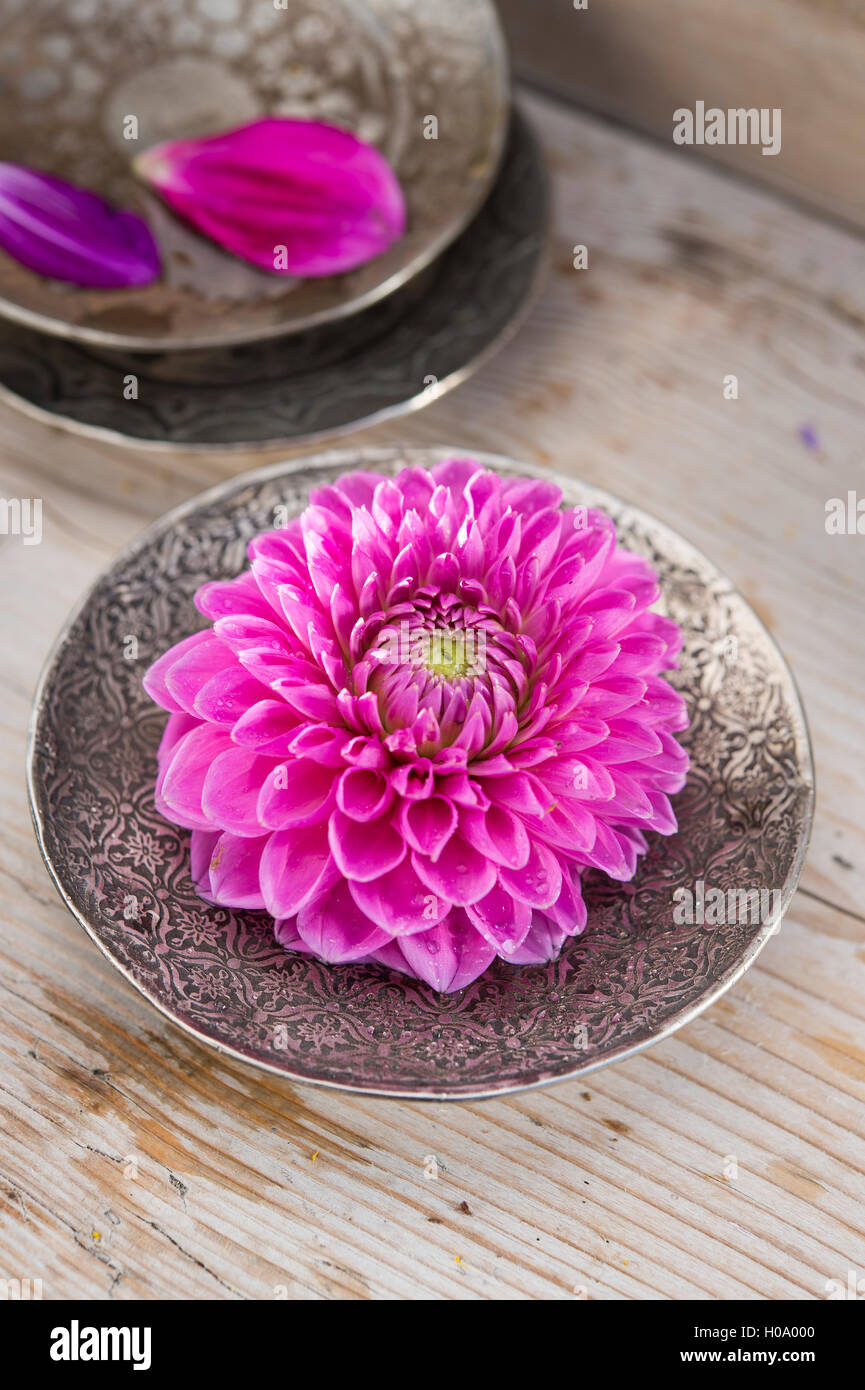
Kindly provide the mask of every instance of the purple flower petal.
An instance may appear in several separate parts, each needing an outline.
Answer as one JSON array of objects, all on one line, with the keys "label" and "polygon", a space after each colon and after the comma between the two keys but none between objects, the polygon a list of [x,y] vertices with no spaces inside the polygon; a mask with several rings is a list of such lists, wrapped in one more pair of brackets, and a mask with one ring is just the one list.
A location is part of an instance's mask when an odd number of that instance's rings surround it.
[{"label": "purple flower petal", "polygon": [[37,274],[83,286],[101,288],[124,288],[148,285],[159,277],[161,270],[158,250],[146,223],[132,212],[115,209],[98,195],[51,175],[11,163],[0,163],[0,248]]}]

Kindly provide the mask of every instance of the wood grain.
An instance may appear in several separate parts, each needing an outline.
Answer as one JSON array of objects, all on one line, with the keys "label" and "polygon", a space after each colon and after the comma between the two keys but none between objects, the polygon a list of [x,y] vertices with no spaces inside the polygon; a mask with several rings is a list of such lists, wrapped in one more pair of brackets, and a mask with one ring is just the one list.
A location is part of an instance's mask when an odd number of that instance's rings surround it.
[{"label": "wood grain", "polygon": [[[447,443],[502,451],[580,475],[644,506],[703,547],[755,604],[791,660],[812,725],[818,774],[818,816],[802,884],[786,923],[748,974],[700,1019],[648,1052],[575,1082],[497,1102],[439,1105],[367,1100],[293,1086],[202,1049],[156,1014],[109,966],[60,905],[36,851],[22,782],[26,721],[38,669],[71,604],[130,536],[169,506],[267,455],[161,457],[94,444],[5,411],[0,414],[0,494],[44,499],[44,539],[39,547],[1,536],[2,593],[0,1052],[0,1278],[42,1278],[45,1298],[365,1299],[823,1298],[827,1279],[865,1273],[865,916],[865,835],[862,814],[865,748],[861,614],[865,537],[826,535],[825,500],[864,487],[862,449],[865,354],[865,245],[749,186],[542,99],[530,99],[555,176],[556,226],[550,278],[540,303],[517,338],[469,384],[407,421],[357,433],[359,442]],[[572,246],[588,245],[589,270],[573,270]],[[723,399],[723,377],[738,376],[739,400]]]},{"label": "wood grain", "polygon": [[582,0],[516,0],[497,0],[518,74],[551,91],[658,137],[672,150],[673,113],[703,100],[706,108],[781,110],[781,149],[765,157],[759,145],[721,144],[676,148],[679,159],[706,158],[779,189],[858,226],[865,227],[865,148],[859,134],[865,117],[861,74],[865,63],[865,7],[860,0],[661,0]]}]

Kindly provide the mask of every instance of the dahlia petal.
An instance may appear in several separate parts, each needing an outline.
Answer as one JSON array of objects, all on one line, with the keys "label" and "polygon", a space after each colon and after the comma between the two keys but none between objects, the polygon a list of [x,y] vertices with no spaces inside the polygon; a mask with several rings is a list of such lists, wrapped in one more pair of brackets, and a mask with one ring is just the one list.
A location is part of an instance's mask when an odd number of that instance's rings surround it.
[{"label": "dahlia petal", "polygon": [[667,835],[674,834],[678,829],[678,823],[667,796],[662,793],[654,791],[648,791],[646,795],[651,807],[651,828]]},{"label": "dahlia petal", "polygon": [[353,897],[357,904],[372,921],[392,935],[401,937],[423,931],[443,920],[450,910],[451,904],[447,899],[432,892],[418,875],[410,858],[405,858],[397,866],[371,881],[350,880],[350,886]]},{"label": "dahlia petal", "polygon": [[483,471],[481,466],[476,460],[454,456],[444,460],[434,465],[429,471],[437,486],[444,489],[448,489],[457,494],[462,493],[471,481],[478,473]]},{"label": "dahlia petal", "polygon": [[386,815],[362,824],[352,820],[338,809],[331,814],[329,825],[329,840],[334,859],[342,873],[349,879],[364,882],[377,878],[396,867],[406,855],[406,844]]},{"label": "dahlia petal", "polygon": [[255,703],[243,713],[233,726],[232,740],[239,745],[252,748],[263,754],[275,757],[286,757],[292,750],[292,744],[298,732],[298,716],[281,701],[264,699]]},{"label": "dahlia petal", "polygon": [[531,831],[535,836],[556,849],[563,850],[569,855],[592,850],[595,841],[597,821],[595,813],[572,798],[562,797],[545,815],[543,820],[531,824]]},{"label": "dahlia petal", "polygon": [[681,695],[662,678],[658,676],[645,676],[645,699],[651,703],[656,722],[671,730],[682,730],[688,726],[687,708]]},{"label": "dahlia petal", "polygon": [[267,911],[275,918],[290,918],[338,879],[339,875],[332,860],[328,844],[327,827],[323,824],[275,832],[268,839],[262,853],[260,865],[260,886]]},{"label": "dahlia petal", "polygon": [[515,898],[499,882],[484,898],[466,908],[468,918],[479,932],[506,958],[510,957],[529,931],[532,919],[532,908],[519,898]]},{"label": "dahlia petal", "polygon": [[256,837],[262,833],[262,824],[257,813],[257,807],[263,782],[272,768],[272,761],[249,749],[232,746],[213,759],[204,779],[201,797],[202,811],[212,824],[241,837]]},{"label": "dahlia petal", "polygon": [[404,764],[394,769],[390,775],[390,783],[393,790],[401,797],[409,801],[425,799],[432,795],[435,785],[435,772],[432,764],[428,759],[416,758],[412,763]]},{"label": "dahlia petal", "polygon": [[151,665],[142,680],[143,687],[152,700],[170,713],[191,712],[185,705],[181,705],[168,688],[166,682],[166,677],[176,663],[186,655],[204,644],[212,642],[212,634],[206,630],[192,634],[172,647]]},{"label": "dahlia petal", "polygon": [[269,764],[268,772],[261,784],[256,808],[258,820],[262,826],[275,830],[283,830],[295,826],[309,826],[324,820],[335,803],[336,774],[334,769],[306,758],[296,758],[275,767]]},{"label": "dahlia petal", "polygon": [[190,875],[198,893],[209,900],[212,896],[210,873],[212,856],[222,833],[218,830],[208,831],[193,830],[190,835]]},{"label": "dahlia petal", "polygon": [[532,843],[528,862],[519,869],[502,868],[499,873],[500,883],[511,895],[535,908],[546,908],[556,901],[561,891],[562,873],[558,858],[547,846],[536,840]]},{"label": "dahlia petal", "polygon": [[538,796],[537,786],[530,773],[520,772],[503,776],[489,777],[484,779],[484,789],[493,804],[527,815],[543,815],[550,803],[549,798]]},{"label": "dahlia petal", "polygon": [[568,934],[545,914],[537,912],[533,915],[532,925],[528,933],[509,958],[509,964],[516,965],[544,964],[557,957]]},{"label": "dahlia petal", "polygon": [[220,671],[202,685],[193,701],[193,708],[196,715],[209,722],[233,727],[249,708],[267,696],[267,689],[241,667],[233,666]]},{"label": "dahlia petal", "polygon": [[642,702],[648,690],[648,678],[644,680],[628,676],[611,676],[602,683],[597,683],[591,686],[580,701],[580,714],[594,714],[605,719],[628,710],[632,710]]},{"label": "dahlia petal", "polygon": [[214,901],[224,906],[239,910],[264,910],[265,902],[260,883],[260,865],[263,851],[270,837],[264,836],[253,839],[241,837],[224,832],[213,847],[209,868],[210,891]]},{"label": "dahlia petal", "polygon": [[439,992],[453,992],[463,988],[484,972],[495,957],[495,947],[484,938],[457,908],[441,924],[426,931],[402,938],[400,942],[401,951],[413,973]]},{"label": "dahlia petal", "polygon": [[400,809],[400,826],[407,845],[435,861],[457,826],[457,812],[453,804],[444,797],[433,795],[428,798],[404,803]]},{"label": "dahlia petal", "polygon": [[194,728],[200,727],[202,721],[195,716],[180,711],[169,715],[162,735],[157,753],[157,760],[161,771],[166,766],[178,741]]},{"label": "dahlia petal", "polygon": [[312,950],[300,936],[297,929],[297,921],[296,917],[275,920],[274,933],[276,941],[287,950],[297,954],[312,955]]},{"label": "dahlia petal", "polygon": [[499,865],[516,869],[522,868],[528,862],[530,851],[529,837],[524,824],[518,816],[505,807],[492,804],[485,810],[469,807],[461,809],[459,815],[460,830],[468,843],[477,851]]},{"label": "dahlia petal", "polygon": [[621,881],[627,881],[632,875],[629,863],[631,846],[627,840],[619,836],[615,829],[599,819],[596,822],[596,833],[594,843],[591,850],[579,855],[579,861],[601,869],[612,878]]},{"label": "dahlia petal", "polygon": [[523,559],[531,555],[537,558],[542,568],[549,564],[556,552],[562,528],[562,518],[558,510],[550,507],[534,512],[527,524],[523,527],[519,558]]},{"label": "dahlia petal", "polygon": [[383,773],[374,770],[354,767],[345,770],[341,775],[337,784],[336,793],[337,804],[344,813],[355,821],[363,822],[375,819],[386,811],[392,803],[394,792]]},{"label": "dahlia petal", "polygon": [[190,713],[196,713],[195,702],[200,690],[213,677],[228,669],[236,669],[237,664],[235,656],[227,646],[208,632],[205,640],[200,642],[178,657],[166,670],[164,676],[165,687],[180,707]]},{"label": "dahlia petal", "polygon": [[397,940],[390,940],[370,953],[366,960],[371,963],[381,964],[387,968],[405,973],[410,973],[410,968],[403,955]]},{"label": "dahlia petal", "polygon": [[448,841],[435,860],[413,851],[412,861],[419,876],[433,892],[455,904],[462,906],[476,902],[492,889],[496,881],[497,867],[457,832]]},{"label": "dahlia petal", "polygon": [[622,634],[618,638],[620,649],[615,665],[616,674],[640,674],[660,669],[668,650],[668,643],[661,637],[646,633],[630,631]]},{"label": "dahlia petal", "polygon": [[332,963],[344,963],[354,961],[385,945],[389,939],[388,932],[374,925],[356,903],[345,880],[340,880],[331,887],[328,893],[316,899],[299,910],[297,916],[297,931],[299,936],[319,958]]},{"label": "dahlia petal", "polygon": [[156,801],[157,809],[169,820],[186,828],[208,830],[214,829],[213,824],[202,809],[202,793],[206,776],[214,760],[232,746],[228,733],[214,726],[199,725],[178,741],[161,775],[157,788]]},{"label": "dahlia petal", "polygon": [[381,153],[346,130],[318,122],[270,117],[210,137],[168,141],[142,154],[135,162],[137,173],[185,220],[233,254],[270,272],[310,278],[346,273],[383,252],[404,233],[406,214],[398,179]]},{"label": "dahlia petal", "polygon": [[271,688],[282,697],[291,708],[301,717],[326,723],[339,724],[339,711],[333,691],[323,686],[300,685],[290,681],[277,679],[270,682]]},{"label": "dahlia petal", "polygon": [[648,725],[637,720],[620,717],[609,720],[609,736],[603,741],[603,745],[595,751],[599,761],[606,765],[624,762],[638,761],[647,758],[653,758],[664,749],[659,735]]},{"label": "dahlia petal", "polygon": [[617,660],[621,650],[619,643],[596,641],[594,632],[592,644],[581,652],[568,667],[567,674],[569,680],[593,681],[616,663],[616,673],[620,674]]},{"label": "dahlia petal", "polygon": [[580,605],[580,614],[591,617],[593,621],[592,640],[600,642],[607,642],[612,638],[616,638],[631,621],[631,616],[636,607],[635,596],[629,590],[600,589],[587,596]]},{"label": "dahlia petal", "polygon": [[262,596],[253,572],[245,572],[236,578],[228,581],[209,581],[198,589],[194,597],[195,604],[202,615],[214,621],[229,615],[253,616],[268,619],[272,616],[272,608]]},{"label": "dahlia petal", "polygon": [[555,485],[546,481],[525,479],[506,479],[502,484],[501,491],[503,499],[511,508],[525,515],[531,515],[536,512],[550,508],[559,508],[562,498],[561,490]]},{"label": "dahlia petal", "polygon": [[587,919],[587,910],[582,895],[579,874],[569,866],[561,865],[562,871],[561,890],[556,900],[545,909],[546,915],[568,935],[578,934],[584,929]]},{"label": "dahlia petal", "polygon": [[347,732],[343,729],[320,725],[312,725],[305,727],[294,733],[289,742],[287,751],[294,757],[306,758],[328,767],[343,767],[343,751],[349,740]]},{"label": "dahlia petal", "polygon": [[237,654],[247,648],[265,648],[291,656],[292,648],[286,637],[285,631],[274,621],[272,614],[265,617],[243,613],[227,615],[219,618],[214,622],[213,630],[216,637]]},{"label": "dahlia petal", "polygon": [[435,486],[431,475],[421,468],[411,467],[401,470],[394,480],[401,493],[406,507],[418,512],[424,511],[427,507]]}]

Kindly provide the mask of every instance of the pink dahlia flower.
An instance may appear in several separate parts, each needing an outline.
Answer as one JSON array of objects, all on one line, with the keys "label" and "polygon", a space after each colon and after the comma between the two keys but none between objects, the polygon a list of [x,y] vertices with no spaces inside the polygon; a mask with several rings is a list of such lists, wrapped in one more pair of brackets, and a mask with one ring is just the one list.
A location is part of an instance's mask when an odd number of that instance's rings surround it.
[{"label": "pink dahlia flower", "polygon": [[175,645],[146,673],[145,688],[170,715],[160,747],[156,802],[165,818],[191,830],[191,871],[201,896],[230,908],[268,911],[282,945],[334,963],[376,960],[451,992],[476,979],[497,956],[514,964],[548,962],[586,922],[580,875],[591,866],[622,882],[632,877],[650,831],[671,834],[677,827],[668,797],[684,785],[688,757],[672,735],[688,725],[684,702],[660,673],[675,666],[681,636],[674,622],[650,610],[660,591],[647,561],[617,545],[613,522],[598,509],[561,509],[561,491],[548,481],[500,477],[469,459],[451,459],[428,471],[409,467],[393,478],[356,471],[313,493],[307,510],[284,529],[262,533],[249,546],[251,568],[234,580],[204,584],[195,601],[212,625]]}]

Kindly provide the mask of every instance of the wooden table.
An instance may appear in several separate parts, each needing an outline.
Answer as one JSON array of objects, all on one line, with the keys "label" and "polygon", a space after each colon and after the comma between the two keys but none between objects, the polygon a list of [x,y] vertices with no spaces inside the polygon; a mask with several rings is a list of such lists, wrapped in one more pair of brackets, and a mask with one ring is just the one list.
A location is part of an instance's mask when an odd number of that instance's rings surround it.
[{"label": "wooden table", "polygon": [[[650,1051],[574,1082],[496,1102],[433,1105],[361,1099],[289,1085],[201,1048],[157,1014],[107,963],[60,904],[37,853],[22,783],[26,720],[39,667],[71,604],[138,528],[212,482],[278,455],[166,457],[90,443],[3,409],[0,413],[0,493],[44,499],[44,538],[38,547],[2,536],[2,940],[0,1278],[41,1278],[45,1298],[809,1298],[826,1297],[826,1280],[865,1274],[863,1099],[865,1095],[865,716],[862,649],[865,537],[826,534],[825,502],[864,487],[865,243],[730,175],[536,96],[526,101],[542,133],[558,196],[552,266],[545,293],[518,337],[468,384],[413,418],[356,433],[362,443],[410,441],[492,449],[575,473],[641,505],[681,530],[730,574],[776,635],[799,680],[815,743],[819,802],[810,854],[789,917],[752,970],[701,1018]],[[572,247],[588,246],[589,269],[574,270]],[[723,381],[738,377],[738,400],[724,399]]]}]

